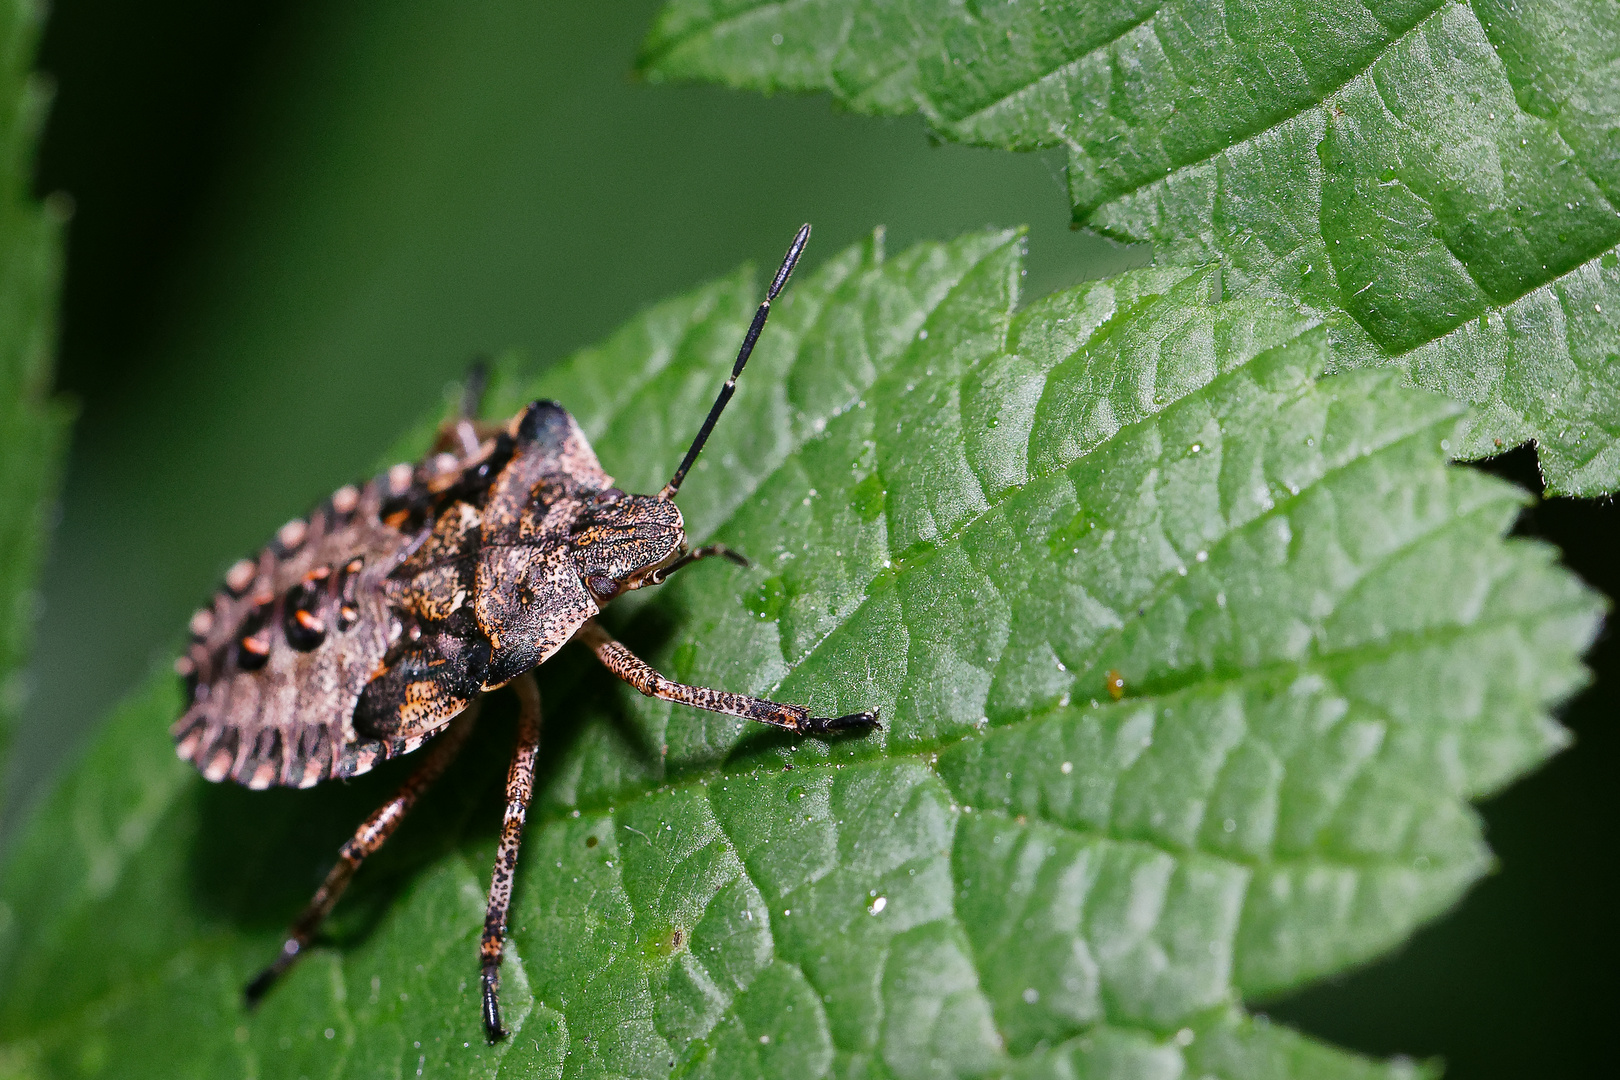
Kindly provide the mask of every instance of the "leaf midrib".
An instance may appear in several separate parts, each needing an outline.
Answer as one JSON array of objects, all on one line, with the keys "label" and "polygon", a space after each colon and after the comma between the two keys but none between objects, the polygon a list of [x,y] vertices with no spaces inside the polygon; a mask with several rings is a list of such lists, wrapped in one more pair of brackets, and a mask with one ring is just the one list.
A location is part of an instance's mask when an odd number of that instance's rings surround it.
[{"label": "leaf midrib", "polygon": [[[1306,854],[1248,861],[1237,858],[1231,853],[1196,847],[1182,848],[1152,837],[1111,829],[1086,829],[1036,813],[1024,815],[1026,821],[1034,821],[1089,843],[1102,842],[1152,851],[1180,861],[1192,856],[1207,858],[1245,871],[1244,896],[1239,910],[1244,910],[1258,870],[1281,867],[1333,867],[1362,873],[1409,865],[1409,861],[1401,856],[1358,858],[1341,854]],[[770,899],[781,898],[759,886],[760,876],[710,797],[710,776],[697,777],[661,790],[681,790],[701,798],[718,837],[723,839],[747,884],[770,905]],[[927,751],[867,760],[857,765],[870,767],[886,762],[908,761],[923,765],[953,799],[952,844],[954,849],[956,828],[963,818],[977,813],[1012,822],[1016,819],[996,808],[972,809],[938,769]],[[1157,1033],[1156,1029],[1140,1018],[1119,1015],[1104,995],[1102,1017],[1095,1023],[1072,1026],[1063,1040],[1103,1026]],[[774,919],[767,914],[766,927],[772,938],[771,963],[794,967],[823,1001],[828,999],[827,990],[800,963],[783,954]],[[626,863],[621,846],[610,867],[612,886],[618,898],[629,907],[632,921],[646,913],[635,900],[625,880]],[[955,901],[956,874],[951,870],[953,893],[948,922],[960,932],[959,939],[969,948],[969,958],[976,974],[984,970],[974,951],[973,940],[960,920]],[[881,1044],[874,1048],[840,1044],[836,1027],[822,1011],[821,1018],[834,1049],[849,1053],[862,1053],[870,1049],[881,1053]],[[1432,856],[1431,869],[1423,872],[1437,874],[1469,869],[1470,862],[1447,862]],[[613,833],[623,824],[619,819],[628,806],[601,815]],[[804,767],[808,773],[833,774],[839,766],[828,763]],[[1053,710],[1000,730],[1043,722],[1058,710]],[[718,890],[705,901],[703,908],[691,921],[697,925],[719,894]],[[886,967],[891,944],[885,940],[878,978]],[[1237,927],[1225,945],[1235,955],[1238,948]],[[671,1046],[669,1036],[653,1019],[653,1028],[667,1046]],[[1013,1062],[1027,1059],[1037,1051],[1022,1055],[1004,1052],[1007,1060]],[[786,896],[820,879],[813,878],[781,895]],[[568,1017],[566,1005],[546,1003]],[[629,806],[650,794],[645,792],[631,798]],[[700,1037],[707,1041],[719,1024]],[[1229,978],[1227,983],[1236,991],[1236,980]],[[746,990],[745,986],[734,993],[730,1001]],[[912,859],[895,865],[902,867]]]},{"label": "leaf midrib", "polygon": [[[1410,729],[1414,724],[1341,687],[1343,669],[1411,653],[1420,646],[1454,643],[1482,633],[1493,633],[1510,624],[1532,625],[1545,618],[1578,613],[1580,608],[1554,603],[1539,609],[1515,612],[1504,622],[1488,625],[1453,623],[1394,633],[1384,640],[1323,652],[1299,660],[1278,660],[1236,671],[1211,671],[1159,692],[1130,697],[1118,705],[1093,706],[1103,710],[1164,701],[1198,692],[1263,685],[1302,675],[1317,674],[1358,706],[1395,729]],[[1374,866],[1397,859],[1280,855],[1245,860],[1225,850],[1178,846],[1111,829],[1087,830],[1043,817],[1050,824],[1102,839],[1147,844],[1177,857],[1196,854],[1247,867],[1316,863],[1325,865]],[[977,738],[985,739],[1038,726],[1065,712],[1082,711],[1085,707],[1055,704],[1014,721],[992,725],[989,734],[936,738],[897,754],[876,755],[846,764],[869,765],[876,761],[916,761],[939,775],[934,759],[942,749]],[[750,763],[742,768],[713,767],[638,791],[622,790],[602,797],[602,802],[581,804],[578,809],[610,817],[652,795],[695,786],[705,787],[715,779],[753,776],[767,768]],[[1364,580],[1414,546],[1457,524],[1450,518],[1413,538],[1411,544],[1392,549],[1369,565]],[[835,770],[838,763],[816,763],[796,767],[811,772]],[[536,823],[562,820],[572,809],[545,814]],[[1467,792],[1448,792],[1452,797],[1464,798]]]},{"label": "leaf midrib", "polygon": [[[1176,172],[1207,163],[1241,142],[1247,142],[1281,127],[1314,109],[1324,108],[1331,97],[1367,74],[1396,47],[1421,31],[1451,5],[1469,6],[1467,0],[1436,0],[1434,6],[1407,30],[1388,40],[1365,65],[1322,93],[1320,97],[1291,108],[1271,122],[1237,127],[1223,133],[1223,145],[1200,157],[1173,164],[1161,173],[1113,190],[1103,201],[1082,211],[1086,219],[1103,206],[1134,194]],[[1062,66],[1067,67],[1116,44],[1119,38],[1115,38]],[[1077,144],[1063,139],[1061,144],[1078,151]],[[1076,207],[1077,221],[1082,217],[1081,209]]]},{"label": "leaf midrib", "polygon": [[[1046,69],[1029,81],[1015,89],[1007,92],[958,118],[945,121],[949,124],[959,124],[978,119],[1008,103],[1053,76],[1111,47],[1128,35],[1156,18],[1160,13],[1166,0],[1159,0],[1152,7],[1130,23],[1121,25],[1116,35],[1086,51]],[[1072,141],[1063,138],[1061,136],[1049,146],[1062,145],[1077,148]],[[1450,0],[1438,0],[1442,4]],[[937,109],[930,100],[930,105]]]},{"label": "leaf midrib", "polygon": [[[1370,73],[1393,49],[1422,32],[1435,19],[1442,18],[1449,5],[1467,7],[1477,22],[1480,18],[1467,0],[1441,0],[1432,10],[1406,31],[1388,41],[1369,63],[1324,93],[1318,100],[1306,103],[1270,123],[1235,129],[1226,144],[1207,154],[1171,165],[1161,173],[1113,190],[1094,206],[1076,210],[1078,218],[1088,218],[1104,207],[1130,197],[1176,173],[1207,165],[1239,143],[1246,143],[1282,127],[1313,110],[1325,108],[1332,96]],[[1454,249],[1448,235],[1438,229],[1434,235],[1486,301],[1486,308],[1500,311],[1594,262],[1616,248],[1612,246],[1595,251],[1571,265],[1534,282],[1512,296],[1499,299],[1476,277],[1474,267]],[[1620,216],[1620,209],[1568,144],[1565,160],[1572,163],[1612,212]],[[1470,320],[1463,320],[1440,334],[1401,351],[1385,353],[1395,360],[1442,338]],[[1366,79],[1388,114],[1394,115],[1377,79]],[[1432,203],[1403,182],[1402,188],[1433,213]],[[1298,244],[1270,260],[1274,264],[1309,245],[1309,240],[1304,244]],[[1318,220],[1311,237],[1326,242]],[[1501,64],[1495,44],[1486,33],[1485,40]],[[1503,63],[1503,78],[1512,87],[1509,68]],[[1337,307],[1345,309],[1341,288],[1335,284],[1334,290],[1341,297]],[[1067,140],[1063,144],[1078,153],[1079,145]],[[1541,117],[1546,122],[1558,128],[1557,120]],[[1139,241],[1139,237],[1121,236],[1120,240]],[[1515,100],[1515,106],[1527,115],[1531,114]],[[1372,286],[1370,281],[1358,293]],[[1099,230],[1110,236],[1110,230]]]},{"label": "leaf midrib", "polygon": [[[1211,859],[1251,872],[1267,868],[1323,866],[1363,871],[1406,865],[1402,856],[1360,858],[1340,852],[1276,855],[1248,860],[1233,852],[1192,845],[1182,846],[1127,830],[1083,828],[1036,811],[1025,818],[1086,840],[1138,846],[1182,860],[1190,855]],[[1284,673],[1318,673],[1337,686],[1334,669],[1361,658],[1375,659],[1410,652],[1414,643],[1453,642],[1481,631],[1477,625],[1452,625],[1394,636],[1382,642],[1318,655],[1309,661],[1284,661],[1245,670],[1233,677],[1207,677],[1167,693],[1130,699],[1134,703],[1163,699],[1197,689],[1274,682]],[[160,984],[164,971],[185,956],[226,956],[232,951],[217,932],[191,940],[156,965],[126,979],[75,1009],[67,1018],[24,1032],[22,1039],[48,1040],[54,1032],[77,1028],[83,1018],[128,994],[131,987]],[[745,776],[762,771],[755,767],[733,773],[720,769],[633,794],[614,811],[601,814],[617,828],[623,810],[659,792],[683,789],[700,792],[707,802],[709,782],[722,776]],[[935,758],[940,747],[957,740],[939,740],[936,744],[899,754],[867,759],[855,765],[910,761],[928,768],[960,808],[969,805],[938,769]],[[1062,712],[1076,711],[1071,707],[1055,706],[1016,722],[997,726],[989,738],[1046,723]],[[711,817],[754,888],[764,895],[738,844],[710,803]],[[464,837],[448,854],[466,873],[473,874]],[[615,887],[635,911],[623,878],[623,861],[616,859],[612,868]],[[1512,621],[1525,622],[1566,609],[1554,606],[1534,612],[1517,612]],[[1141,1022],[1108,1018],[1103,1023],[1139,1030],[1151,1030]],[[829,763],[800,766],[809,773],[831,773],[837,766]],[[1013,820],[1011,816],[996,808],[978,808],[972,812]],[[563,813],[543,816],[532,823],[543,827],[562,819]],[[1436,860],[1431,864],[1435,873],[1464,866]],[[1392,728],[1409,726],[1409,722],[1379,712]],[[351,950],[335,949],[337,963],[347,966]],[[144,847],[163,830],[154,828],[140,844]],[[188,785],[177,785],[169,806]],[[1363,707],[1378,712],[1372,704],[1358,700]],[[815,984],[801,967],[807,982]]]},{"label": "leaf midrib", "polygon": [[[1178,858],[1191,854],[1218,859],[1228,864],[1253,869],[1259,866],[1284,864],[1285,860],[1276,858],[1251,862],[1239,859],[1228,852],[1217,852],[1195,847],[1183,850],[1171,845],[1127,833],[1110,830],[1079,830],[1070,825],[1043,817],[1037,818],[1052,826],[1083,835],[1116,842],[1145,844]],[[1397,438],[1376,445],[1370,444],[1322,474],[1313,485],[1301,489],[1301,494],[1279,502],[1269,511],[1244,525],[1248,527],[1279,511],[1293,499],[1301,498],[1316,485],[1326,481],[1337,472],[1377,454],[1386,452],[1408,439],[1421,436],[1432,424]],[[1278,677],[1277,672],[1285,670],[1303,671],[1312,668],[1312,663],[1284,661],[1261,668],[1247,669],[1239,678],[1229,679],[1207,676],[1189,681],[1186,686],[1173,688],[1171,693],[1202,686],[1272,680]],[[1333,660],[1341,664],[1349,657],[1357,654],[1371,656],[1401,651],[1393,637],[1390,642],[1365,647],[1357,651],[1320,654],[1312,660],[1327,678],[1331,678],[1328,661]],[[924,748],[914,748],[901,755],[887,754],[869,761],[917,760],[925,764],[938,776],[929,757],[941,746],[952,740],[941,739]],[[998,725],[995,731],[1011,731],[1044,722],[1062,708],[1054,707],[1011,724]],[[1086,452],[1093,453],[1107,442],[1128,435],[1133,429],[1152,423],[1162,416],[1162,412],[1122,428],[1112,436]],[[705,781],[714,777],[727,774],[724,768],[710,770],[704,774],[687,778],[672,786],[686,787],[690,785],[706,788]],[[1342,865],[1354,868],[1362,864],[1355,861],[1317,857],[1305,857],[1298,861],[1319,865]],[[168,814],[178,799],[191,785],[180,783],[172,786],[163,811],[164,817]],[[125,982],[74,1013],[79,1016],[99,1002],[103,1003],[126,989],[129,984]],[[1416,639],[1432,641],[1442,638],[1443,630],[1428,630],[1419,635],[1409,635],[1400,641]],[[122,880],[126,869],[136,861],[137,848],[126,852],[117,877]],[[1454,639],[1476,631],[1474,627],[1450,627],[1442,629],[1450,632],[1448,636]],[[1368,567],[1368,575],[1385,560],[1398,556],[1400,548],[1383,554],[1379,562]],[[734,838],[721,825],[720,830],[738,857],[742,858]],[[161,829],[155,828],[147,831],[139,848],[147,847],[153,837],[161,833]],[[631,802],[640,801],[653,793],[653,788],[629,795]],[[614,866],[615,882],[623,893],[622,867]],[[1220,379],[1234,377],[1244,371],[1244,365],[1216,377]],[[1171,585],[1180,580],[1180,575],[1170,574],[1162,578],[1162,583]],[[951,541],[958,539],[972,525],[971,521],[952,534]],[[535,824],[542,825],[558,819],[559,815],[548,815],[537,820]],[[457,847],[452,856],[465,862],[465,851]],[[944,778],[940,777],[941,782],[955,798],[956,793]],[[172,953],[162,966],[154,970],[159,972],[176,958]],[[1369,859],[1364,865],[1371,866],[1384,865],[1379,860]],[[1196,393],[1206,393],[1214,384],[1214,380]],[[1426,532],[1411,540],[1415,544],[1428,536]],[[823,770],[831,769],[829,764],[806,768]],[[625,793],[621,791],[614,801],[621,804]],[[993,512],[993,508],[973,519],[976,521]],[[1020,489],[1013,488],[997,505]],[[47,1034],[52,1028],[39,1029],[39,1034]],[[616,823],[617,813],[606,815]],[[1312,384],[1303,384],[1303,389],[1309,392]],[[1055,475],[1066,467],[1050,470]],[[1443,528],[1450,522],[1443,522],[1438,527]],[[1191,399],[1195,395],[1188,395],[1183,401]],[[1159,694],[1154,696],[1160,698],[1170,695]],[[338,960],[343,961],[341,950]],[[182,952],[192,948],[188,945]]]},{"label": "leaf midrib", "polygon": [[[1318,674],[1346,697],[1395,728],[1412,728],[1415,724],[1341,688],[1338,676],[1346,666],[1409,654],[1416,646],[1453,643],[1483,633],[1494,633],[1504,625],[1531,624],[1545,618],[1579,613],[1583,608],[1556,605],[1515,613],[1509,620],[1489,626],[1456,623],[1391,634],[1387,640],[1319,653],[1303,659],[1271,661],[1248,669],[1210,671],[1155,693],[1129,696],[1120,703],[1093,706],[1106,709],[1163,701],[1200,691],[1258,686],[1281,681],[1287,676]],[[725,764],[694,770],[640,789],[622,788],[566,808],[550,809],[534,816],[534,824],[547,824],[567,818],[574,809],[611,816],[648,797],[716,780],[751,776],[770,767],[751,762],[727,768]],[[916,761],[932,769],[932,757],[957,743],[1023,730],[1084,706],[1053,704],[1012,721],[991,724],[987,734],[951,734],[910,745],[904,752],[875,754],[843,765],[865,765],[875,761]],[[839,763],[796,764],[797,771],[835,770]],[[1224,854],[1192,847],[1187,850],[1242,863]],[[1098,835],[1121,839],[1131,838],[1102,831]],[[1183,849],[1165,847],[1172,854]],[[1264,865],[1268,860],[1256,860],[1254,865]],[[1462,799],[1467,792],[1451,794]],[[1373,564],[1369,576],[1381,565]],[[1431,532],[1418,540],[1432,538]]]},{"label": "leaf midrib", "polygon": [[[1028,479],[1003,491],[982,511],[964,519],[948,534],[933,542],[927,550],[931,554],[960,541],[964,534],[988,518],[1034,482],[1059,476],[1079,461],[1159,420],[1173,409],[1191,401],[1244,372],[1248,365],[1244,364],[1220,374],[1194,392],[1137,421],[1122,427],[1061,466],[1042,471],[1028,469]],[[1294,505],[1309,492],[1337,474],[1437,427],[1455,424],[1459,410],[1437,420],[1432,420],[1411,431],[1390,432],[1391,439],[1362,447],[1360,452],[1331,465],[1299,492],[1275,501],[1271,508],[1246,521],[1226,521],[1227,529],[1210,547],[1223,543],[1240,532],[1272,518],[1284,508]],[[764,691],[768,695],[777,692],[785,680],[812,660],[834,635],[838,634],[873,601],[870,592],[860,602],[840,619],[796,659],[780,654],[788,673]],[[1137,603],[1141,607],[1162,596],[1183,578],[1180,573],[1166,572],[1155,587]],[[1092,652],[1092,663],[1108,643],[1116,640],[1130,624],[1130,619],[1122,619],[1123,627],[1099,638]],[[900,566],[896,580],[916,571],[914,567]],[[1314,382],[1301,386],[1301,396],[1317,391]],[[982,491],[984,482],[975,475]],[[867,585],[881,578],[878,574]],[[1050,376],[1051,368],[1042,377]]]}]

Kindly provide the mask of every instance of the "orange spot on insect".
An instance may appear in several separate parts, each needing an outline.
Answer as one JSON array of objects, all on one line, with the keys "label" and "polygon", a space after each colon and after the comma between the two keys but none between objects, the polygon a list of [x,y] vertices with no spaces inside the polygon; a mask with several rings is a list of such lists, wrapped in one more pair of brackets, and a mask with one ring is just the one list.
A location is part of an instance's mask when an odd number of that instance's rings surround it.
[{"label": "orange spot on insect", "polygon": [[1116,670],[1110,669],[1106,675],[1106,686],[1109,696],[1116,701],[1121,700],[1124,695],[1125,687],[1125,681],[1123,675]]},{"label": "orange spot on insect", "polygon": [[294,613],[294,617],[299,625],[305,630],[314,634],[324,633],[325,629],[324,623],[309,611],[300,609]]},{"label": "orange spot on insect", "polygon": [[241,649],[256,656],[263,657],[268,656],[270,648],[267,636],[257,635],[244,638],[240,643]]}]

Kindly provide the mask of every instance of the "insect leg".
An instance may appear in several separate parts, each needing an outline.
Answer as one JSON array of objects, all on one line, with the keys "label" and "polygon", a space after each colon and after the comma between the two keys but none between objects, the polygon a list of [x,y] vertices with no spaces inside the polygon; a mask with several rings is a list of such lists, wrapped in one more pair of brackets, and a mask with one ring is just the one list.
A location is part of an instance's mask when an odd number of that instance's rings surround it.
[{"label": "insect leg", "polygon": [[365,858],[379,849],[400,824],[422,793],[436,781],[461,749],[476,719],[480,699],[475,699],[431,745],[423,762],[391,799],[373,813],[341,848],[337,861],[310,902],[294,922],[276,960],[249,983],[244,992],[249,1005],[256,1003],[276,980],[301,955],[344,891],[353,875]]},{"label": "insect leg", "polygon": [[527,672],[509,683],[520,700],[519,728],[516,746],[506,785],[506,809],[490,887],[484,927],[480,945],[483,1015],[487,1040],[493,1043],[505,1037],[498,1000],[499,970],[504,944],[515,869],[528,805],[532,795],[535,765],[540,737],[541,715],[539,694],[532,672]]},{"label": "insect leg", "polygon": [[746,557],[721,544],[716,543],[692,550],[681,556],[667,566],[654,573],[650,579],[652,584],[660,584],[677,570],[694,562],[713,557],[722,557],[740,566],[747,567],[749,563]]},{"label": "insect leg", "polygon": [[730,692],[686,685],[667,680],[593,621],[585,624],[577,635],[610,671],[646,696],[682,703],[709,711],[737,716],[783,728],[799,734],[821,734],[844,729],[879,726],[877,711],[861,712],[833,718],[811,716],[806,708]]},{"label": "insect leg", "polygon": [[483,422],[477,420],[488,382],[489,360],[480,356],[471,363],[464,381],[455,416],[441,423],[433,448],[434,452],[456,449],[466,458],[474,457],[479,451],[482,441],[502,430],[502,425]]}]

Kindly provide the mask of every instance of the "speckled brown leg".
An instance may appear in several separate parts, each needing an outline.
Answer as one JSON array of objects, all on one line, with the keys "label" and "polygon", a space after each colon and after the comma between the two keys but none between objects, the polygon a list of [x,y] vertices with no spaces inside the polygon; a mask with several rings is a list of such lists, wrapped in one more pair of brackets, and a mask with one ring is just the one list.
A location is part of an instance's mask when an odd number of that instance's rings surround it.
[{"label": "speckled brown leg", "polygon": [[288,969],[308,946],[311,939],[341,896],[363,860],[378,850],[397,828],[418,799],[442,774],[461,749],[475,722],[481,699],[476,699],[452,722],[446,731],[432,742],[422,763],[392,798],[372,814],[340,849],[338,860],[310,902],[294,922],[276,960],[249,983],[244,993],[250,1005],[256,1003],[280,975]]},{"label": "speckled brown leg", "polygon": [[527,672],[508,683],[520,699],[520,712],[517,742],[506,785],[506,809],[494,866],[480,947],[483,1011],[486,1036],[491,1044],[505,1037],[499,1006],[499,968],[503,951],[514,876],[528,805],[532,796],[535,766],[540,738],[541,716],[539,693],[532,672]]},{"label": "speckled brown leg", "polygon": [[823,734],[845,729],[877,726],[877,711],[862,712],[833,718],[811,716],[806,708],[724,691],[686,685],[666,679],[592,621],[578,631],[577,638],[588,646],[608,669],[644,695],[689,705],[709,711],[737,716],[783,728],[799,734]]}]

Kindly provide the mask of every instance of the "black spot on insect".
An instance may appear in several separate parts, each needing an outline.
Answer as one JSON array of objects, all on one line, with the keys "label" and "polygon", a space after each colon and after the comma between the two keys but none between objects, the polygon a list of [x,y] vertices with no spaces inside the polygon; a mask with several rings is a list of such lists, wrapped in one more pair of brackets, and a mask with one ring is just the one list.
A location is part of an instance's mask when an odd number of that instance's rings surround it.
[{"label": "black spot on insect", "polygon": [[347,562],[337,576],[336,591],[338,599],[336,615],[336,630],[341,633],[349,631],[359,621],[358,594],[360,582],[360,574],[365,565],[364,558],[357,556]]},{"label": "black spot on insect", "polygon": [[235,665],[245,671],[255,671],[263,668],[269,658],[271,650],[271,638],[268,626],[271,616],[275,598],[269,594],[262,594],[254,600],[254,608],[244,620],[235,640]]},{"label": "black spot on insect", "polygon": [[307,652],[317,648],[325,638],[327,630],[325,621],[312,611],[304,607],[289,608],[284,619],[284,629],[288,642],[296,651]]},{"label": "black spot on insect", "polygon": [[326,596],[326,583],[330,575],[329,569],[322,567],[306,575],[305,579],[288,591],[282,602],[283,632],[288,642],[296,651],[307,652],[317,648],[327,636],[327,625],[319,610]]},{"label": "black spot on insect", "polygon": [[[224,590],[192,620],[194,640],[177,667],[191,703],[172,729],[178,752],[214,781],[230,778],[249,787],[298,786],[353,776],[428,742],[417,770],[393,799],[350,839],[342,858],[284,941],[278,960],[247,987],[249,1001],[257,999],[306,948],[362,859],[380,846],[423,791],[446,769],[471,731],[481,694],[509,684],[519,697],[518,737],[480,947],[482,1016],[489,1040],[504,1038],[498,998],[500,964],[513,876],[539,748],[540,701],[531,671],[571,640],[578,641],[614,674],[644,694],[817,737],[876,728],[876,712],[814,718],[805,707],[672,682],[617,643],[594,621],[604,604],[626,592],[658,584],[682,566],[717,555],[745,561],[719,544],[692,549],[675,498],[722,412],[810,233],[807,225],[795,238],[750,325],[731,372],[672,477],[656,495],[625,493],[607,476],[577,421],[555,402],[534,401],[501,427],[475,420],[484,371],[474,366],[458,419],[445,425],[422,462],[396,465],[362,486],[341,487],[311,513],[282,527],[255,559],[244,559],[227,570]],[[679,949],[690,935],[675,929],[671,942]]]}]

